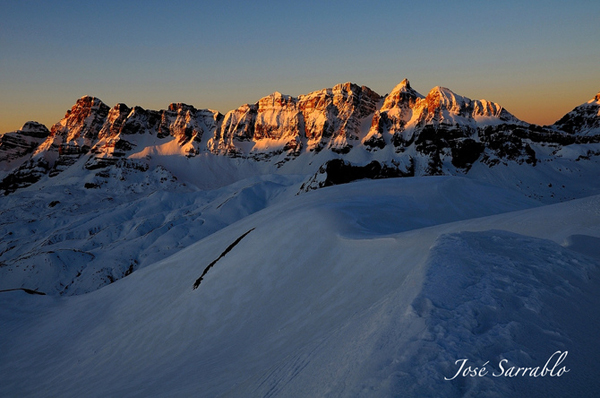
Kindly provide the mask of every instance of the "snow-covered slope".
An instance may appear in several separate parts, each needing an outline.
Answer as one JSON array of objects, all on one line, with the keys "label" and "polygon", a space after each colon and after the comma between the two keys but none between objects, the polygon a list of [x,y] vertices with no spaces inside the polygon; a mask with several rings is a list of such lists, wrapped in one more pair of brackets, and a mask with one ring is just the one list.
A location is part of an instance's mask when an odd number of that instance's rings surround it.
[{"label": "snow-covered slope", "polygon": [[152,170],[140,169],[137,163],[104,169],[94,174],[83,173],[77,167],[39,183],[39,189],[24,189],[3,198],[0,213],[0,289],[27,288],[53,295],[61,294],[66,295],[81,294],[95,290],[174,253],[234,222],[273,203],[290,186],[298,183],[302,177],[269,175],[250,177],[218,189],[202,191],[181,182],[162,166],[156,166]]},{"label": "snow-covered slope", "polygon": [[[600,387],[597,359],[600,349],[595,337],[598,326],[599,287],[600,195],[545,206],[515,193],[454,176],[366,181],[330,187],[283,200],[226,227],[171,256],[92,293],[70,297],[37,296],[20,291],[0,292],[0,396],[167,396],[238,397],[340,396],[373,397],[408,396],[536,397],[595,396]],[[493,377],[503,366],[542,367],[555,351],[569,352],[560,365],[570,370],[559,377]],[[459,370],[455,361],[465,358],[472,367],[486,364],[490,373],[482,377],[459,377],[447,382]],[[204,274],[196,290],[193,284]]]}]

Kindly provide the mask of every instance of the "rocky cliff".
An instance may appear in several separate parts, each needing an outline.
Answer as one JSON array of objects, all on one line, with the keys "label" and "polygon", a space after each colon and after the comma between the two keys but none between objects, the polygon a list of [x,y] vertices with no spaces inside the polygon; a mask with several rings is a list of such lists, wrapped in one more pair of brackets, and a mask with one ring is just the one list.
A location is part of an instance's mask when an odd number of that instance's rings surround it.
[{"label": "rocky cliff", "polygon": [[552,126],[560,131],[564,131],[570,134],[585,135],[587,136],[600,135],[600,91],[595,97],[586,103],[579,106],[574,109],[559,120]]},{"label": "rocky cliff", "polygon": [[14,166],[13,162],[23,158],[36,150],[40,144],[44,142],[50,133],[46,126],[36,122],[26,122],[20,130],[9,132],[0,136],[0,168],[9,169]]},{"label": "rocky cliff", "polygon": [[509,162],[536,165],[541,146],[556,146],[600,142],[600,95],[572,111],[552,126],[540,127],[519,120],[498,104],[484,100],[473,100],[441,87],[435,87],[425,97],[416,91],[404,80],[384,97],[364,86],[348,83],[294,97],[276,92],[252,104],[246,104],[225,114],[180,103],[171,104],[167,109],[157,111],[117,104],[111,109],[95,97],[83,96],[50,131],[31,121],[19,131],[5,134],[0,142],[0,164],[9,171],[0,184],[4,194],[37,182],[43,175],[56,176],[82,159],[83,167],[91,170],[116,165],[127,159],[146,159],[163,155],[193,157],[203,154],[247,159],[272,165],[274,170],[301,157],[310,157],[326,151],[330,155],[318,158],[319,165],[307,160],[312,166],[301,171],[314,173],[328,160],[342,157],[347,161],[361,162],[360,168],[373,160],[397,169],[397,175],[430,175],[468,172],[474,163],[479,162],[491,167]]}]

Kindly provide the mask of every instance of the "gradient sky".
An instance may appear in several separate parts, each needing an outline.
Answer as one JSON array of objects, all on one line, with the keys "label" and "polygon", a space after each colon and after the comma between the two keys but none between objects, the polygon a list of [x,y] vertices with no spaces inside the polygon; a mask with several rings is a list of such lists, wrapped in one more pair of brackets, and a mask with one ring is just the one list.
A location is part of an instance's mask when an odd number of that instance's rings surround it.
[{"label": "gradient sky", "polygon": [[0,1],[0,133],[15,130],[31,119],[52,126],[83,95],[95,95],[111,107],[119,102],[154,109],[164,109],[173,101],[225,112],[277,91],[295,96],[350,81],[385,94],[406,77],[414,89],[425,95],[434,86],[441,85],[469,98],[493,100],[524,121],[549,125],[574,107],[591,99],[600,89],[600,1],[397,1],[163,1]]}]

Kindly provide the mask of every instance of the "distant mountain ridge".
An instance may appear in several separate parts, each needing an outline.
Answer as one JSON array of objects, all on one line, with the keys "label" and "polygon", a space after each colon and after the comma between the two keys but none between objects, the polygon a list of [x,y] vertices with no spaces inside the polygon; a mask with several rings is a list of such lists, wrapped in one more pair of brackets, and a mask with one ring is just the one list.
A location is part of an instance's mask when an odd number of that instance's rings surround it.
[{"label": "distant mountain ridge", "polygon": [[[387,95],[381,96],[367,87],[348,83],[294,97],[276,92],[252,104],[246,104],[223,115],[216,111],[196,108],[182,103],[173,103],[166,110],[154,111],[119,103],[111,109],[98,98],[87,96],[80,98],[64,117],[49,130],[38,123],[28,121],[21,130],[4,134],[0,140],[0,170],[4,170],[0,188],[6,194],[34,183],[45,175],[56,176],[85,156],[85,168],[91,170],[114,165],[125,159],[147,159],[162,155],[191,157],[206,154],[268,162],[273,172],[286,163],[304,155],[330,151],[332,157],[365,164],[374,161],[396,167],[400,175],[430,175],[464,173],[477,161],[493,166],[502,162],[537,163],[535,144],[560,145],[600,142],[600,92],[595,98],[576,108],[553,125],[544,127],[529,124],[518,119],[498,104],[484,100],[472,100],[439,86],[434,88],[425,96],[415,91],[406,78]],[[320,164],[302,168],[304,172],[313,173],[329,159]],[[362,154],[345,157],[351,150]]]}]

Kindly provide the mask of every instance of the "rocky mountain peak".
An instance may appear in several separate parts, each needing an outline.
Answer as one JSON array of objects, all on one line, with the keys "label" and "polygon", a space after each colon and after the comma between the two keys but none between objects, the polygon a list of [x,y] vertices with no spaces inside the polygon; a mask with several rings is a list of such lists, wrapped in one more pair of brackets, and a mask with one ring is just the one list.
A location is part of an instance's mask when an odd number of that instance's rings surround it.
[{"label": "rocky mountain peak", "polygon": [[65,115],[61,121],[52,126],[51,131],[52,135],[57,136],[64,136],[65,141],[73,141],[80,137],[90,140],[96,138],[99,131],[104,121],[110,110],[111,109],[99,99],[91,96],[82,96],[76,103]]},{"label": "rocky mountain peak", "polygon": [[395,86],[393,90],[386,96],[383,104],[381,108],[381,111],[389,110],[397,107],[404,108],[412,108],[419,99],[423,99],[424,97],[410,86],[408,79],[404,79],[402,82]]},{"label": "rocky mountain peak", "polygon": [[105,137],[118,135],[123,127],[125,121],[132,111],[133,110],[123,103],[117,103],[109,112],[106,120],[99,133],[97,137],[101,139]]},{"label": "rocky mountain peak", "polygon": [[108,111],[109,107],[102,102],[99,98],[87,95],[77,100],[71,109],[67,111],[64,118],[83,117],[89,116],[90,113],[100,110],[104,110]]},{"label": "rocky mountain peak", "polygon": [[49,131],[46,126],[42,124],[35,121],[27,121],[19,131],[23,132],[24,133],[38,133],[38,132],[42,133],[49,134]]},{"label": "rocky mountain peak", "polygon": [[459,113],[461,108],[465,106],[466,101],[465,97],[460,96],[455,94],[454,92],[447,88],[439,86],[436,86],[429,92],[425,99],[427,106],[428,110],[431,112],[439,108],[444,108],[449,110],[455,113]]},{"label": "rocky mountain peak", "polygon": [[269,98],[283,99],[288,100],[293,98],[293,97],[289,95],[284,94],[280,93],[282,92],[276,91],[275,92],[268,96],[266,97]]},{"label": "rocky mountain peak", "polygon": [[84,96],[77,100],[71,109],[67,111],[63,119],[51,127],[50,134],[45,141],[38,146],[32,155],[45,163],[45,167],[55,167],[58,163],[63,169],[70,166],[78,156],[88,151],[97,139],[99,133],[110,110],[110,108],[97,98],[92,96]]},{"label": "rocky mountain peak", "polygon": [[555,123],[552,127],[563,131],[572,134],[592,136],[600,133],[600,92],[595,97],[582,105],[578,106],[568,113]]},{"label": "rocky mountain peak", "polygon": [[405,78],[398,84],[394,87],[390,94],[391,95],[398,92],[415,92],[410,85],[410,84],[409,80]]},{"label": "rocky mountain peak", "polygon": [[283,94],[279,92],[274,92],[268,96],[261,98],[258,103],[259,112],[263,111],[267,109],[278,108],[296,108],[297,98],[291,97],[293,96]]},{"label": "rocky mountain peak", "polygon": [[195,112],[196,108],[190,105],[183,103],[171,103],[168,107],[169,112],[170,111],[177,112],[181,112],[190,111]]},{"label": "rocky mountain peak", "polygon": [[128,112],[126,113],[130,112],[131,108],[129,108],[126,104],[122,103],[117,103],[111,110],[111,111],[115,111],[119,113]]},{"label": "rocky mountain peak", "polygon": [[332,90],[334,93],[337,92],[342,92],[351,93],[351,92],[360,90],[360,86],[354,83],[350,82],[346,82],[344,83],[338,84],[333,87]]},{"label": "rocky mountain peak", "polygon": [[30,154],[49,136],[50,132],[45,125],[34,121],[27,121],[20,130],[9,132],[0,136],[0,164],[4,162],[10,162],[18,159]]},{"label": "rocky mountain peak", "polygon": [[404,86],[408,88],[410,88],[410,84],[408,79],[406,78],[405,78],[397,85],[400,86]]},{"label": "rocky mountain peak", "polygon": [[[111,109],[95,96],[82,96],[50,132],[43,126],[30,121],[18,132],[6,134],[2,141],[5,166],[23,165],[6,184],[5,192],[10,192],[35,182],[30,170],[38,170],[37,180],[45,173],[51,177],[72,166],[81,156],[88,156],[84,166],[90,170],[117,164],[130,158],[140,159],[167,154],[194,157],[202,152],[269,162],[279,167],[303,155],[313,156],[321,151],[330,151],[334,157],[351,152],[359,157],[372,156],[359,151],[375,152],[387,146],[393,147],[390,156],[402,158],[407,167],[403,172],[409,173],[416,157],[428,158],[414,173],[439,174],[446,155],[452,157],[451,163],[457,167],[467,168],[476,161],[489,144],[494,147],[485,154],[488,164],[507,158],[535,163],[534,154],[522,139],[548,140],[555,139],[561,142],[566,134],[585,135],[588,143],[600,135],[600,93],[592,100],[575,109],[559,122],[541,132],[514,117],[496,103],[484,100],[472,100],[441,86],[434,87],[425,97],[414,90],[407,79],[403,79],[389,94],[383,97],[367,87],[348,82],[295,97],[275,92],[251,104],[242,105],[224,115],[207,109],[197,109],[185,103],[171,103],[166,110],[148,110],[119,103]],[[512,133],[518,130],[518,137]]]},{"label": "rocky mountain peak", "polygon": [[459,121],[453,119],[457,117],[462,117],[466,120],[477,119],[482,122],[494,124],[500,122],[508,122],[516,124],[524,123],[520,121],[498,104],[484,99],[480,100],[474,100],[457,94],[447,88],[438,86],[432,89],[424,100],[424,104],[427,115],[424,117],[430,122],[432,117],[441,122],[444,118],[449,122],[455,123]]}]

